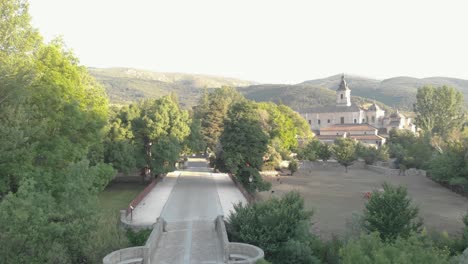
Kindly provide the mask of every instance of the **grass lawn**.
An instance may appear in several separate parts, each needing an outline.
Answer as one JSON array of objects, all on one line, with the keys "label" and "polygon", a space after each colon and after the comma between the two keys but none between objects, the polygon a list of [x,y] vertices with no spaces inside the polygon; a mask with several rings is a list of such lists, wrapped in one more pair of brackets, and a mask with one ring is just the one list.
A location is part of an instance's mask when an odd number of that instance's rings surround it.
[{"label": "grass lawn", "polygon": [[101,208],[110,213],[114,214],[118,214],[119,210],[126,208],[129,204],[146,186],[146,185],[139,183],[114,183],[107,186],[105,190],[100,193],[98,197]]}]

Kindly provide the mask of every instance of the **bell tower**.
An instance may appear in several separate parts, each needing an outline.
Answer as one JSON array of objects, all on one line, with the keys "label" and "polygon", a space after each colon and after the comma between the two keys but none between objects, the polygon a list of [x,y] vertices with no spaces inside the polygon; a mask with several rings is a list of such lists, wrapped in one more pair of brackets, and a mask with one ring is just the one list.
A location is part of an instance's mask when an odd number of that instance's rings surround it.
[{"label": "bell tower", "polygon": [[338,89],[336,91],[336,100],[337,106],[351,106],[351,91],[348,86],[346,82],[343,74],[341,78],[341,82]]}]

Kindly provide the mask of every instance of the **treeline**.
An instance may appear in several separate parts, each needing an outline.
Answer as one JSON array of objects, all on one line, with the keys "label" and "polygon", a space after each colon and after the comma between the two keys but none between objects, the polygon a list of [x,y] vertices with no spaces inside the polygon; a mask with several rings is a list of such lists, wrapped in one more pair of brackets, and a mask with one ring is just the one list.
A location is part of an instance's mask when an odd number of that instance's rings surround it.
[{"label": "treeline", "polygon": [[[246,99],[233,88],[224,87],[209,93],[205,92],[200,101],[195,111],[193,124],[198,124],[192,127],[192,139],[198,139],[202,141],[191,140],[192,144],[198,145],[198,150],[205,150],[210,156],[211,165],[221,171],[231,173],[250,191],[263,190],[269,189],[269,184],[263,181],[258,171],[265,167],[279,167],[281,159],[289,159],[291,152],[296,150],[298,146],[298,139],[307,140],[312,139],[312,134],[305,120],[297,113],[285,105],[277,105],[273,103],[257,103]],[[200,132],[197,132],[198,127]]]},{"label": "treeline", "polygon": [[143,176],[151,177],[173,170],[181,152],[188,150],[191,120],[188,112],[180,109],[177,99],[171,95],[118,108],[110,107],[104,90],[90,75],[59,39],[45,44],[39,33],[31,27],[27,0],[2,0],[0,4],[1,15],[0,32],[0,250],[0,263],[100,263],[104,255],[116,249],[130,246],[131,242],[123,231],[118,228],[117,217],[111,219],[96,197],[108,184],[118,171],[125,173],[143,170]]},{"label": "treeline", "polygon": [[177,99],[173,94],[156,99],[149,99],[136,103],[124,106],[120,108],[115,107],[111,108],[111,115],[109,123],[109,130],[103,144],[104,149],[103,154],[105,162],[113,165],[115,169],[126,174],[136,171],[144,177],[151,177],[174,170],[176,162],[180,160],[180,154],[187,149],[191,120],[188,112],[180,109]]},{"label": "treeline", "polygon": [[465,110],[463,103],[463,95],[454,88],[444,86],[442,87],[424,87],[418,90],[416,103],[414,109],[417,114],[416,121],[417,126],[421,129],[417,135],[404,130],[394,131],[390,131],[389,144],[389,152],[391,157],[395,159],[395,165],[403,170],[410,168],[424,169],[428,171],[428,175],[434,180],[448,186],[457,191],[466,194],[468,193],[468,131],[465,126],[466,119]]},{"label": "treeline", "polygon": [[45,44],[38,32],[31,27],[27,1],[18,0],[2,0],[0,4],[1,15],[0,34],[0,263],[96,263],[100,261],[101,255],[108,247],[118,246],[119,237],[113,237],[111,242],[102,243],[100,230],[104,228],[98,206],[97,195],[115,174],[113,167],[104,163],[99,150],[103,143],[108,116],[108,102],[104,91],[88,74],[85,68],[78,64],[78,59],[57,40]]}]

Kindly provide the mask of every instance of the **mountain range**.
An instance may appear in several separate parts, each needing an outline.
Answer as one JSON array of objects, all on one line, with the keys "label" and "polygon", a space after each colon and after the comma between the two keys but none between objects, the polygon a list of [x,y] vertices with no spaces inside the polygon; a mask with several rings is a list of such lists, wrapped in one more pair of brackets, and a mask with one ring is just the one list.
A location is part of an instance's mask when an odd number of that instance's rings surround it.
[{"label": "mountain range", "polygon": [[[204,88],[209,89],[225,86],[236,87],[247,98],[257,101],[266,101],[281,102],[299,111],[304,108],[333,104],[335,100],[335,92],[341,79],[341,74],[336,75],[325,78],[305,81],[296,85],[278,84],[263,84],[231,78],[207,75],[178,73],[166,73],[154,72],[129,68],[88,68],[89,72],[104,86],[112,104],[119,104],[133,102],[146,98],[160,97],[174,92],[179,96],[180,104],[185,108],[189,108],[195,105]],[[353,102],[362,105],[375,101],[384,108],[390,107],[405,110],[412,110],[412,106],[415,101],[415,96],[418,88],[427,85],[440,86],[444,85],[451,86],[461,91],[465,99],[465,105],[468,105],[468,80],[444,77],[433,77],[420,79],[411,77],[396,77],[383,80],[379,80],[351,75],[344,76],[352,92]]]}]

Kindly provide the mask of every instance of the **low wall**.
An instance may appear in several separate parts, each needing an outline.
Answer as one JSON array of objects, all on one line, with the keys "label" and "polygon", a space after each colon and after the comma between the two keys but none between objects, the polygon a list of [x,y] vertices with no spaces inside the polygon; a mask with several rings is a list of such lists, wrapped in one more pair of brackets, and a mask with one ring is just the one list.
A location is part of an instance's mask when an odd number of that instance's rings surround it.
[{"label": "low wall", "polygon": [[427,174],[425,170],[422,170],[411,168],[404,171],[400,171],[399,169],[394,169],[386,167],[376,166],[372,165],[368,165],[365,167],[369,170],[376,172],[380,174],[383,174],[387,176],[422,176],[426,177]]},{"label": "low wall", "polygon": [[[162,234],[165,230],[166,222],[163,218],[158,218],[155,224],[151,225],[153,229],[144,246],[126,248],[112,252],[103,258],[103,264],[117,264],[121,263],[130,264],[152,264],[151,257],[156,249],[161,238]],[[153,263],[156,263],[156,260],[153,260]],[[122,210],[123,212],[126,210]]]},{"label": "low wall", "polygon": [[129,204],[126,210],[126,213],[127,217],[130,213],[131,211],[131,207],[132,205],[134,209],[146,196],[156,185],[159,181],[158,179],[154,179],[144,190],[137,195],[137,197],[132,200]]},{"label": "low wall", "polygon": [[227,235],[226,226],[225,228],[224,220],[223,216],[219,215],[215,220],[215,229],[219,242],[220,240],[222,250],[223,258],[223,262],[225,263],[228,261],[229,257],[229,241]]},{"label": "low wall", "polygon": [[236,186],[241,192],[247,201],[250,203],[255,201],[255,197],[247,191],[244,187],[237,179],[237,178],[230,173],[228,173],[229,176]]},{"label": "low wall", "polygon": [[[343,167],[342,165],[335,161],[325,161],[327,162],[321,161],[299,161],[299,169],[303,169],[324,168],[328,168]],[[353,168],[364,169],[366,166],[365,162],[361,161],[356,161],[351,165],[347,167],[349,168]]]},{"label": "low wall", "polygon": [[131,264],[143,264],[145,254],[147,254],[147,248],[143,246],[141,247],[136,247],[126,248],[119,250],[113,252],[104,257],[103,262],[103,264],[117,264],[123,262]]},{"label": "low wall", "polygon": [[[235,243],[231,242],[230,244],[229,242],[229,250],[230,260],[227,262],[230,264],[254,264],[258,261],[264,258],[264,254],[263,250],[255,246],[249,244],[239,243]],[[237,257],[242,257],[247,257],[249,258],[236,260]]]},{"label": "low wall", "polygon": [[145,263],[145,264],[156,263],[156,260],[151,260],[151,256],[153,256],[155,251],[164,232],[166,228],[166,221],[162,218],[159,217],[153,227],[153,229],[150,235],[147,240],[145,246],[147,249],[145,257],[146,262]]}]

